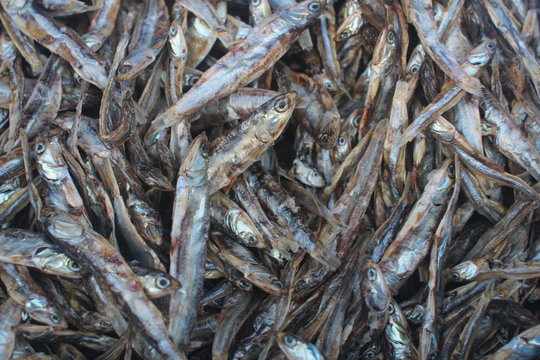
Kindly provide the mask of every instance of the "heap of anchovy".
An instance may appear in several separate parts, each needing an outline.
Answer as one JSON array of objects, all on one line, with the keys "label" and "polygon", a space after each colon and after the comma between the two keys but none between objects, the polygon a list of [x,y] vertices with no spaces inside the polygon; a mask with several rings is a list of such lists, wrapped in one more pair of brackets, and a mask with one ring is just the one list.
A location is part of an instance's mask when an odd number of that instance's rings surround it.
[{"label": "heap of anchovy", "polygon": [[275,359],[279,360],[426,359],[540,360],[540,33],[538,0],[123,0],[0,0],[0,359],[112,360],[117,359]]}]

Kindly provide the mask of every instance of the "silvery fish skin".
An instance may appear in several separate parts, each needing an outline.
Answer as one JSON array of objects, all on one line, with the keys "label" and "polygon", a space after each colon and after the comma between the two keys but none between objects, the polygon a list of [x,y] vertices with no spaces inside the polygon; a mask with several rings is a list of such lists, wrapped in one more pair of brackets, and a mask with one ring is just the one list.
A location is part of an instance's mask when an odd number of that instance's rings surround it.
[{"label": "silvery fish skin", "polygon": [[97,51],[109,37],[110,37],[114,30],[114,24],[119,12],[121,2],[118,0],[104,0],[101,4],[101,8],[97,11],[92,13],[91,23],[87,32],[82,36],[83,40],[92,50]]},{"label": "silvery fish skin", "polygon": [[279,62],[276,68],[278,78],[283,76],[284,87],[297,92],[299,96],[299,102],[293,114],[300,119],[302,125],[306,130],[317,142],[322,148],[329,149],[335,146],[340,129],[340,115],[332,98],[326,88],[308,76],[304,74],[294,72],[284,65]]},{"label": "silvery fish skin", "polygon": [[[108,77],[104,66],[102,62],[95,54],[74,31],[62,25],[58,22],[39,10],[32,1],[10,1],[4,0],[2,4],[7,13],[13,18],[15,23],[19,26],[22,32],[39,43],[69,62],[75,72],[84,79],[102,89],[106,87]],[[62,39],[62,45],[55,40]]]},{"label": "silvery fish skin", "polygon": [[249,307],[252,303],[252,293],[248,291],[237,291],[227,298],[217,322],[215,336],[212,348],[212,358],[218,360],[226,360],[235,335],[246,320],[246,314],[250,313]]},{"label": "silvery fish skin", "polygon": [[313,344],[309,343],[297,336],[293,334],[288,334],[282,332],[278,334],[277,339],[278,344],[289,360],[322,360],[324,359],[317,348]]},{"label": "silvery fish skin", "polygon": [[[211,101],[227,95],[255,79],[272,65],[287,51],[289,46],[298,38],[302,30],[311,24],[320,14],[325,2],[314,0],[303,2],[288,10],[275,14],[266,21],[253,29],[245,41],[235,46],[213,66],[205,72],[198,82],[177,103],[154,119],[151,126],[146,135],[146,143],[154,142],[155,133],[173,124],[205,106]],[[242,67],[235,66],[241,58],[245,59]],[[251,70],[245,73],[246,68]]]},{"label": "silvery fish skin", "polygon": [[81,275],[82,267],[70,258],[59,248],[53,245],[44,235],[21,229],[4,229],[0,231],[0,261],[39,269],[39,270],[52,275],[57,275],[72,278],[79,278]]},{"label": "silvery fish skin", "polygon": [[178,97],[182,94],[184,71],[187,58],[187,45],[183,30],[179,21],[175,19],[171,23],[168,34],[169,52],[173,60],[170,62],[169,69],[167,73],[167,83],[168,91],[171,103],[175,103],[178,101]]},{"label": "silvery fish skin", "polygon": [[129,52],[118,69],[119,74],[118,76],[119,80],[130,80],[136,76],[154,61],[166,42],[169,29],[169,16],[167,7],[164,0],[150,0],[144,2],[144,7],[140,14],[134,30],[133,37],[129,47]]},{"label": "silvery fish skin", "polygon": [[262,235],[247,213],[242,210],[239,206],[220,192],[215,192],[210,199],[210,212],[213,219],[222,225],[225,229],[243,242],[245,246],[263,248],[267,245],[266,244]]},{"label": "silvery fish skin", "polygon": [[2,358],[9,359],[12,355],[15,348],[15,338],[16,334],[13,328],[20,321],[23,309],[24,308],[11,298],[7,298],[0,306],[0,355]]},{"label": "silvery fish skin", "polygon": [[20,31],[15,25],[12,19],[3,11],[0,15],[0,19],[5,30],[9,35],[13,42],[15,46],[24,58],[30,65],[32,68],[32,72],[36,74],[41,72],[43,67],[43,61],[39,56],[35,46],[34,42]]},{"label": "silvery fish skin", "polygon": [[362,11],[358,0],[347,0],[343,6],[339,16],[343,18],[341,24],[336,31],[335,41],[342,41],[346,40],[355,35],[359,32],[364,22],[362,15]]},{"label": "silvery fish skin", "polygon": [[53,206],[78,216],[89,219],[82,199],[69,172],[67,164],[63,157],[58,137],[47,140],[38,137],[34,150],[38,170],[46,185],[48,191],[45,201],[45,206]]},{"label": "silvery fish skin", "polygon": [[183,0],[176,2],[187,9],[194,14],[199,18],[204,21],[211,27],[213,31],[219,33],[223,33],[227,31],[224,24],[224,20],[219,16],[214,7],[208,0],[199,1],[187,0]]},{"label": "silvery fish skin", "polygon": [[283,285],[278,278],[256,260],[248,249],[237,243],[233,240],[218,233],[212,233],[211,238],[220,250],[220,256],[243,274],[247,280],[251,282],[258,287],[267,292],[274,295],[281,295],[283,291]]},{"label": "silvery fish skin", "polygon": [[[453,106],[465,95],[465,91],[451,81],[447,81],[440,92],[430,105],[427,106],[404,131],[400,144],[402,145],[413,139],[419,131],[423,129],[439,115]],[[496,50],[496,44],[494,40],[487,40],[475,48],[468,54],[466,63],[465,61],[463,67],[471,76],[479,76],[481,71],[489,62],[492,58]]]},{"label": "silvery fish skin", "polygon": [[39,287],[32,279],[27,269],[21,266],[10,264],[3,264],[0,269],[0,277],[12,299],[22,306],[28,315],[36,321],[47,324],[54,327],[63,328],[67,327],[66,320],[61,316],[59,312]]},{"label": "silvery fish skin", "polygon": [[137,276],[142,285],[147,296],[151,299],[157,299],[171,294],[182,286],[177,280],[168,274],[160,271],[146,268],[135,265],[131,265],[132,270]]},{"label": "silvery fish skin", "polygon": [[210,192],[213,193],[228,185],[234,177],[247,169],[283,132],[294,109],[298,100],[297,92],[290,92],[278,96],[270,100],[259,107],[246,119],[228,133],[213,141],[210,145],[211,156],[209,160],[208,171],[208,176],[210,183]]},{"label": "silvery fish skin", "polygon": [[540,354],[539,338],[540,326],[538,325],[524,331],[513,338],[496,352],[486,357],[488,360],[499,360],[511,358],[522,359],[533,359],[539,356]]},{"label": "silvery fish skin", "polygon": [[385,331],[386,338],[390,345],[391,350],[390,352],[392,357],[399,358],[405,358],[412,359],[417,358],[416,350],[413,344],[411,337],[412,333],[410,329],[406,318],[396,302],[393,300],[389,306],[389,316]]},{"label": "silvery fish skin", "polygon": [[101,0],[91,3],[79,0],[0,0],[0,130],[0,358],[42,359],[147,359],[386,359],[537,359],[538,332],[534,306],[540,299],[539,278],[540,132],[539,72],[540,36],[536,1],[324,0],[148,0]]},{"label": "silvery fish skin", "polygon": [[206,135],[202,134],[193,141],[179,170],[173,207],[174,219],[171,232],[171,246],[170,255],[171,263],[170,274],[181,283],[183,287],[172,293],[169,311],[171,318],[169,325],[169,331],[174,341],[180,348],[184,348],[189,342],[189,335],[197,314],[197,300],[202,289],[206,251],[206,242],[208,238],[210,187],[208,174],[209,166],[209,155],[208,144]]},{"label": "silvery fish skin", "polygon": [[[438,220],[444,208],[443,205],[449,197],[453,182],[449,175],[448,170],[451,161],[446,161],[440,168],[433,171],[430,175],[430,180],[421,197],[412,208],[409,216],[398,234],[384,254],[378,265],[384,273],[387,284],[392,293],[396,293],[401,284],[412,274],[412,269],[416,268],[428,251],[427,241],[432,235],[435,230]],[[422,228],[420,231],[414,230]]]},{"label": "silvery fish skin", "polygon": [[307,164],[299,159],[295,159],[293,165],[289,171],[289,174],[293,176],[297,179],[302,183],[311,187],[318,188],[323,188],[326,184],[325,180],[316,168]]},{"label": "silvery fish skin", "polygon": [[448,270],[447,276],[450,281],[463,281],[482,280],[497,277],[516,279],[525,279],[538,277],[539,275],[540,263],[525,262],[505,263],[496,260],[486,259],[475,259],[459,264]]},{"label": "silvery fish skin", "polygon": [[318,261],[332,268],[338,268],[339,261],[332,250],[329,249],[314,238],[314,235],[302,219],[295,203],[272,177],[266,174],[260,169],[256,169],[255,173],[246,174],[248,184],[253,187],[262,203],[274,213],[278,218],[278,223],[289,228],[293,236],[294,242],[300,247],[305,249]]},{"label": "silvery fish skin", "polygon": [[466,164],[468,168],[487,177],[512,187],[526,194],[531,198],[540,200],[540,195],[532,188],[521,179],[506,172],[499,166],[495,163],[479,154],[463,137],[455,128],[452,124],[442,117],[439,116],[436,121],[431,125],[431,132],[443,142],[449,145],[456,150],[459,155],[461,160]]},{"label": "silvery fish skin", "polygon": [[[86,267],[96,269],[100,282],[106,286],[114,295],[118,303],[129,315],[148,339],[156,348],[158,352],[172,359],[181,359],[182,355],[169,337],[162,315],[146,296],[140,283],[136,276],[116,250],[102,237],[77,218],[58,209],[46,208],[43,213],[44,223],[47,232],[67,250],[68,254]],[[141,308],[146,310],[140,313]]]},{"label": "silvery fish skin", "polygon": [[434,19],[433,10],[429,1],[425,0],[407,0],[405,4],[410,20],[416,29],[423,45],[426,51],[430,56],[445,73],[462,88],[473,94],[479,94],[482,87],[481,83],[463,70],[458,63],[454,56],[446,51],[442,45],[438,37],[438,28]]}]

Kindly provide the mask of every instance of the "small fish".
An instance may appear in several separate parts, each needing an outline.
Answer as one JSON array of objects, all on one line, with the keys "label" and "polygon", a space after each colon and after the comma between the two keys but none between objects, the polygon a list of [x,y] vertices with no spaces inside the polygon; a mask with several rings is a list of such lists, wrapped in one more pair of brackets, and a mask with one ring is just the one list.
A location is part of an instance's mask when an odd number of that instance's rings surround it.
[{"label": "small fish", "polygon": [[312,344],[302,339],[296,335],[287,333],[280,332],[277,336],[277,340],[278,344],[281,349],[285,354],[289,360],[324,360],[324,358],[316,347]]}]

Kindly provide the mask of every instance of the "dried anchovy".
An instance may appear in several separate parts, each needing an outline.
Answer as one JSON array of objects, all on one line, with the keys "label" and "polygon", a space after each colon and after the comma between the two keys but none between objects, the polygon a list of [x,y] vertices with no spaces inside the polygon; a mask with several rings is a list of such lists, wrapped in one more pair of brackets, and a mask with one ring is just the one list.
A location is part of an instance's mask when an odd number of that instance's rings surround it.
[{"label": "dried anchovy", "polygon": [[537,2],[514,0],[361,0],[143,0],[0,0],[0,359],[329,359],[539,359],[540,243],[540,37]]}]

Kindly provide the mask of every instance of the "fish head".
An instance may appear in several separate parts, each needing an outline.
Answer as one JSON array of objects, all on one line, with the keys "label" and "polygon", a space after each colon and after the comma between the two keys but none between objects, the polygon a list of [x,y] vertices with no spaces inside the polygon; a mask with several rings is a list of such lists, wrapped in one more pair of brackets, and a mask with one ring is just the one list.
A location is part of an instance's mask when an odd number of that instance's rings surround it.
[{"label": "fish head", "polygon": [[295,177],[303,183],[309,186],[314,187],[324,187],[326,184],[324,177],[320,174],[318,170],[314,167],[305,163],[299,159],[295,159],[293,163],[293,167],[291,169],[290,174]]},{"label": "fish head", "polygon": [[329,149],[335,146],[339,136],[340,130],[340,116],[332,111],[326,112],[321,120],[322,125],[318,132],[317,143],[325,149]]},{"label": "fish head", "polygon": [[432,123],[431,127],[431,131],[441,140],[445,142],[452,142],[455,137],[455,128],[452,124],[447,121],[443,121],[440,117]]},{"label": "fish head", "polygon": [[191,185],[196,186],[203,184],[207,181],[207,174],[209,151],[208,140],[206,134],[199,134],[193,141],[183,161],[179,172],[183,174],[188,180]]},{"label": "fish head", "polygon": [[425,58],[425,52],[422,45],[420,44],[415,47],[412,53],[408,64],[407,65],[407,69],[406,80],[408,81],[412,78],[418,75],[420,71]]},{"label": "fish head", "polygon": [[349,153],[351,149],[351,140],[348,135],[344,132],[342,132],[338,139],[336,143],[335,152],[336,159],[341,163]]},{"label": "fish head", "polygon": [[323,358],[318,349],[312,344],[307,342],[296,335],[287,333],[280,332],[277,336],[277,340],[278,344],[290,360],[291,359],[320,360],[324,359]]},{"label": "fish head", "polygon": [[181,288],[180,282],[168,274],[160,271],[137,266],[131,266],[134,272],[143,286],[145,293],[152,299],[156,299],[167,295]]},{"label": "fish head", "polygon": [[39,265],[39,269],[46,269],[49,273],[53,273],[62,276],[72,278],[80,278],[83,270],[82,266],[65,254],[59,249],[55,247],[40,247],[33,253],[33,262]]},{"label": "fish head", "polygon": [[484,67],[490,62],[494,55],[496,51],[496,44],[495,40],[488,40],[483,42],[472,50],[467,57],[467,61],[472,65],[476,67]]},{"label": "fish head", "polygon": [[54,238],[59,240],[68,242],[71,241],[76,241],[85,235],[86,229],[83,223],[80,222],[79,218],[64,211],[56,208],[44,208],[42,214],[44,226],[48,233]]},{"label": "fish head", "polygon": [[169,34],[168,32],[169,40],[170,50],[172,57],[177,58],[186,59],[187,55],[187,47],[184,35],[181,26],[177,20],[173,20],[169,29]]},{"label": "fish head", "polygon": [[300,27],[304,27],[315,21],[322,13],[324,8],[326,5],[326,1],[318,0],[308,0],[297,4],[296,6],[289,9],[285,10],[280,13],[281,18]]},{"label": "fish head", "polygon": [[275,97],[265,103],[258,108],[253,115],[258,118],[255,126],[257,130],[255,135],[258,140],[263,143],[268,143],[274,141],[283,131],[287,125],[290,118],[295,107],[298,102],[298,94],[293,91]]},{"label": "fish head", "polygon": [[387,309],[390,303],[391,295],[381,270],[376,264],[369,260],[368,260],[364,268],[364,279],[362,285],[365,301],[369,308],[376,312],[384,311]]},{"label": "fish head", "polygon": [[467,261],[457,265],[447,272],[447,280],[456,282],[472,280],[478,273],[478,266],[472,261]]},{"label": "fish head", "polygon": [[123,81],[132,79],[135,77],[147,67],[155,60],[155,51],[151,49],[143,49],[134,51],[127,56],[122,63],[118,69],[118,79]]},{"label": "fish head", "polygon": [[40,297],[31,297],[25,304],[24,309],[31,317],[37,321],[50,325],[56,328],[67,328],[67,323],[65,319],[60,315],[58,311],[51,306],[45,298]]},{"label": "fish head", "polygon": [[225,223],[228,228],[239,237],[246,246],[263,248],[266,245],[263,237],[256,227],[243,211],[236,209],[228,211],[225,217]]},{"label": "fish head", "polygon": [[68,169],[65,161],[61,153],[61,148],[56,137],[48,141],[40,137],[38,137],[34,148],[37,166],[40,174],[44,179],[51,181],[56,181],[65,178],[68,174]]}]

